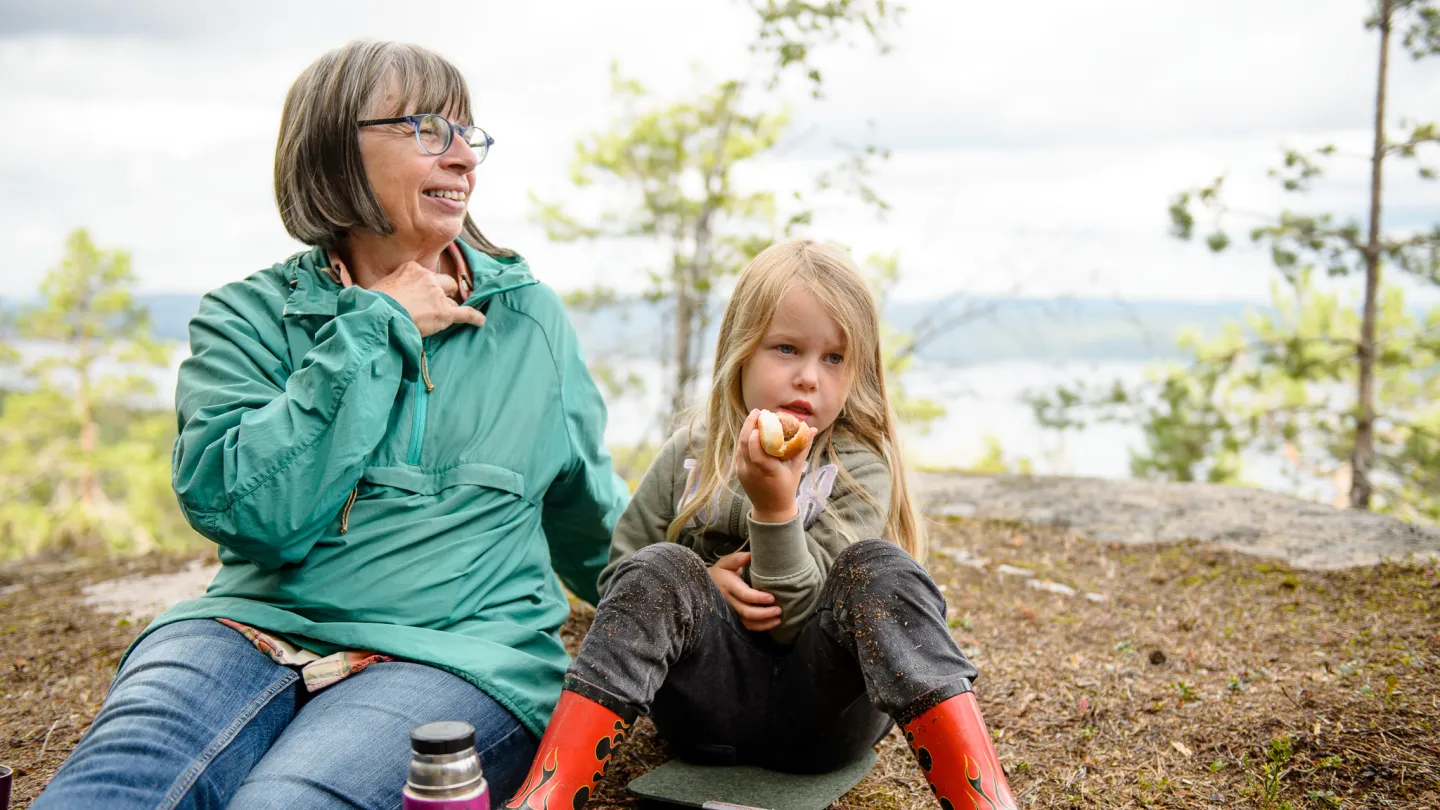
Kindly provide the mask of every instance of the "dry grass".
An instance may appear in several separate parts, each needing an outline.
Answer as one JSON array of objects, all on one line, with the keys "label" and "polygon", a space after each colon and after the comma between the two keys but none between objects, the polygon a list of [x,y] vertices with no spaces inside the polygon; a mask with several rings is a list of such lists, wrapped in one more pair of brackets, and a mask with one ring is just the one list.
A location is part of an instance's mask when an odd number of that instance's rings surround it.
[{"label": "dry grass", "polygon": [[117,577],[169,573],[182,569],[189,559],[180,556],[152,555],[118,562],[79,558],[65,562],[11,563],[0,566],[0,699],[0,763],[15,768],[13,807],[25,808],[73,749],[101,705],[119,659],[140,628],[112,615],[97,614],[83,604],[81,590],[85,584]]},{"label": "dry grass", "polygon": [[[1014,786],[1035,807],[1440,807],[1440,750],[1435,729],[1440,717],[1440,576],[1434,566],[1388,566],[1339,572],[1309,572],[1196,546],[1104,547],[1063,534],[995,524],[954,524],[946,543],[991,558],[991,574],[939,562],[933,569],[951,593],[952,623],[962,647],[980,649],[974,659],[984,675],[976,688]],[[992,571],[1000,562],[1031,569],[1045,578],[1109,596],[1103,603],[1048,593]]]},{"label": "dry grass", "polygon": [[[956,522],[937,529],[937,547],[961,548],[990,560],[985,573],[936,553],[930,568],[949,596],[953,634],[982,670],[977,693],[1022,806],[1054,808],[1440,808],[1440,573],[1435,566],[1394,566],[1318,574],[1197,546],[1107,547],[1054,531],[989,522]],[[97,709],[115,661],[136,630],[79,606],[80,585],[125,573],[173,571],[185,563],[179,558],[147,558],[115,568],[25,573],[20,590],[0,596],[0,762],[19,766],[17,806],[24,807],[71,749]],[[930,808],[934,804],[905,746],[894,734],[882,743],[876,771],[836,805],[847,810]],[[592,807],[631,807],[623,785],[665,758],[645,721],[618,755]],[[1035,589],[1024,578],[997,573],[1000,563],[1030,569],[1043,578],[1109,597],[1100,602]],[[564,634],[572,645],[588,623],[587,609],[578,608]]]},{"label": "dry grass", "polygon": [[[1311,572],[1198,546],[1107,547],[1057,531],[990,522],[954,522],[937,530],[936,544],[987,558],[986,574],[937,553],[929,566],[947,591],[953,634],[982,671],[977,694],[1022,806],[1052,808],[1252,808],[1440,807],[1440,574],[1434,566],[1393,566],[1338,572]],[[877,769],[835,806],[847,810],[931,808],[935,805],[899,735],[884,740]],[[599,807],[631,807],[623,785],[664,759],[647,723],[634,744],[625,749],[597,795]],[[1034,588],[1024,577],[996,573],[1001,563],[1034,571],[1040,578],[1072,586],[1082,595],[1067,596]],[[1088,592],[1106,595],[1100,603],[1083,597]]]}]

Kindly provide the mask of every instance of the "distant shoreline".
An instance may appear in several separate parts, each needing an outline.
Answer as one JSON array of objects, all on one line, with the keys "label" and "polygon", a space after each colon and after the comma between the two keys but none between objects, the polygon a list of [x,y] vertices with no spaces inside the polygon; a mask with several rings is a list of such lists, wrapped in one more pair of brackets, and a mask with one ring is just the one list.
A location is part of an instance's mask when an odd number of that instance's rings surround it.
[{"label": "distant shoreline", "polygon": [[[1268,310],[1264,304],[1240,301],[1206,303],[1052,298],[977,298],[973,299],[943,299],[937,302],[895,302],[886,307],[887,325],[903,332],[920,332],[938,323],[961,321],[956,327],[921,345],[916,357],[933,363],[962,364],[1024,360],[1047,361],[1140,361],[1182,358],[1177,339],[1187,329],[1216,334],[1224,323],[1242,320],[1247,312]],[[598,308],[572,308],[572,317],[588,356],[633,359],[657,357],[670,343],[664,307],[639,299],[624,299]],[[155,337],[188,343],[188,322],[198,308],[202,295],[182,293],[137,294],[136,301],[149,311]],[[711,328],[701,339],[702,345],[712,344],[719,315],[718,305],[710,318]],[[13,309],[17,302],[0,300],[0,309]]]}]

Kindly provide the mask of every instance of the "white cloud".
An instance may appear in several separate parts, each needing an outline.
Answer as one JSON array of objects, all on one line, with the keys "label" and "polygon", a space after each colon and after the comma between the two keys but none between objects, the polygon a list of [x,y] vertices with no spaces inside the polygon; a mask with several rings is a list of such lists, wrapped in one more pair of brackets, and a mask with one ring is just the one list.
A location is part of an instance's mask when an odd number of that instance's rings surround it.
[{"label": "white cloud", "polygon": [[[1262,298],[1274,273],[1254,252],[1218,257],[1167,238],[1165,207],[1172,193],[1228,171],[1236,200],[1271,211],[1280,201],[1263,175],[1285,146],[1336,140],[1362,154],[1373,95],[1374,42],[1361,27],[1364,5],[1351,0],[1142,4],[1127,0],[1010,4],[913,0],[888,57],[866,47],[832,50],[824,62],[829,98],[816,105],[798,84],[786,89],[799,136],[782,158],[753,168],[741,181],[782,188],[803,186],[832,155],[832,139],[858,139],[868,119],[897,153],[874,180],[895,210],[883,224],[847,206],[826,205],[814,231],[865,252],[901,251],[907,297],[960,288],[979,293],[1008,293],[1019,279],[1027,293],[1179,298]],[[20,113],[0,134],[0,236],[10,248],[4,295],[27,295],[56,257],[68,229],[87,224],[102,244],[130,248],[146,288],[204,290],[241,276],[299,249],[282,231],[271,194],[271,162],[280,105],[289,82],[323,49],[360,36],[419,41],[453,58],[470,82],[479,120],[498,140],[481,173],[473,211],[488,234],[528,255],[544,278],[563,289],[603,280],[633,289],[643,286],[642,265],[658,254],[621,245],[551,245],[528,219],[528,192],[588,204],[565,184],[575,139],[608,123],[610,61],[667,95],[699,87],[693,68],[712,80],[753,68],[744,46],[752,26],[739,2],[471,3],[421,15],[395,3],[299,4],[265,0],[238,14],[198,4],[144,2],[113,13],[108,4],[1,5],[0,105]],[[1391,108],[1398,114],[1424,112],[1440,87],[1436,70],[1396,54]],[[1395,170],[1388,200],[1399,218],[1412,225],[1440,219],[1433,188]],[[1363,162],[1340,160],[1335,178],[1308,203],[1359,214],[1368,182]]]}]

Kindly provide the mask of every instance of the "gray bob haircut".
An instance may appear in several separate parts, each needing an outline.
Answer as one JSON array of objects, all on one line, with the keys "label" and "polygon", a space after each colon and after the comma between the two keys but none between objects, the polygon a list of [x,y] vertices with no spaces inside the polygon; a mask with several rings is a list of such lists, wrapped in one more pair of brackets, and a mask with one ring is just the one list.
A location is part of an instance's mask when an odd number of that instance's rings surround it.
[{"label": "gray bob haircut", "polygon": [[[281,218],[288,234],[305,244],[330,248],[340,246],[350,228],[362,228],[385,236],[394,233],[394,227],[375,198],[361,159],[356,121],[425,112],[443,113],[458,123],[473,123],[469,94],[464,78],[453,65],[435,53],[416,45],[358,40],[324,54],[303,71],[285,96],[274,165],[274,187]],[[471,246],[493,256],[511,257],[515,252],[495,246],[484,237],[467,212],[461,237]],[[396,107],[388,110],[371,107],[391,80],[401,89]]]}]

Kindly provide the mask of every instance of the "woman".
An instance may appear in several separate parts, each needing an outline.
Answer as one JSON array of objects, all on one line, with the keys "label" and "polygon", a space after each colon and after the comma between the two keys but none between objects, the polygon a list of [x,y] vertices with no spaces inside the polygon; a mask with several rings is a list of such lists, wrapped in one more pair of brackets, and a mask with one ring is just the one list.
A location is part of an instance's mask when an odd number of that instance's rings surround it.
[{"label": "woman", "polygon": [[470,721],[493,796],[517,789],[556,701],[568,659],[557,634],[569,608],[558,578],[591,603],[613,525],[629,499],[602,443],[606,413],[558,296],[533,279],[523,259],[486,241],[465,212],[491,138],[472,124],[466,83],[453,66],[422,48],[388,43],[353,43],[321,57],[298,78],[285,101],[274,169],[277,199],[286,230],[314,248],[207,296],[191,325],[192,354],[179,370],[173,485],[189,522],[220,546],[221,570],[204,597],[179,604],[158,618],[130,649],[92,729],[34,807],[395,808],[404,782],[411,727],[442,719]]}]

